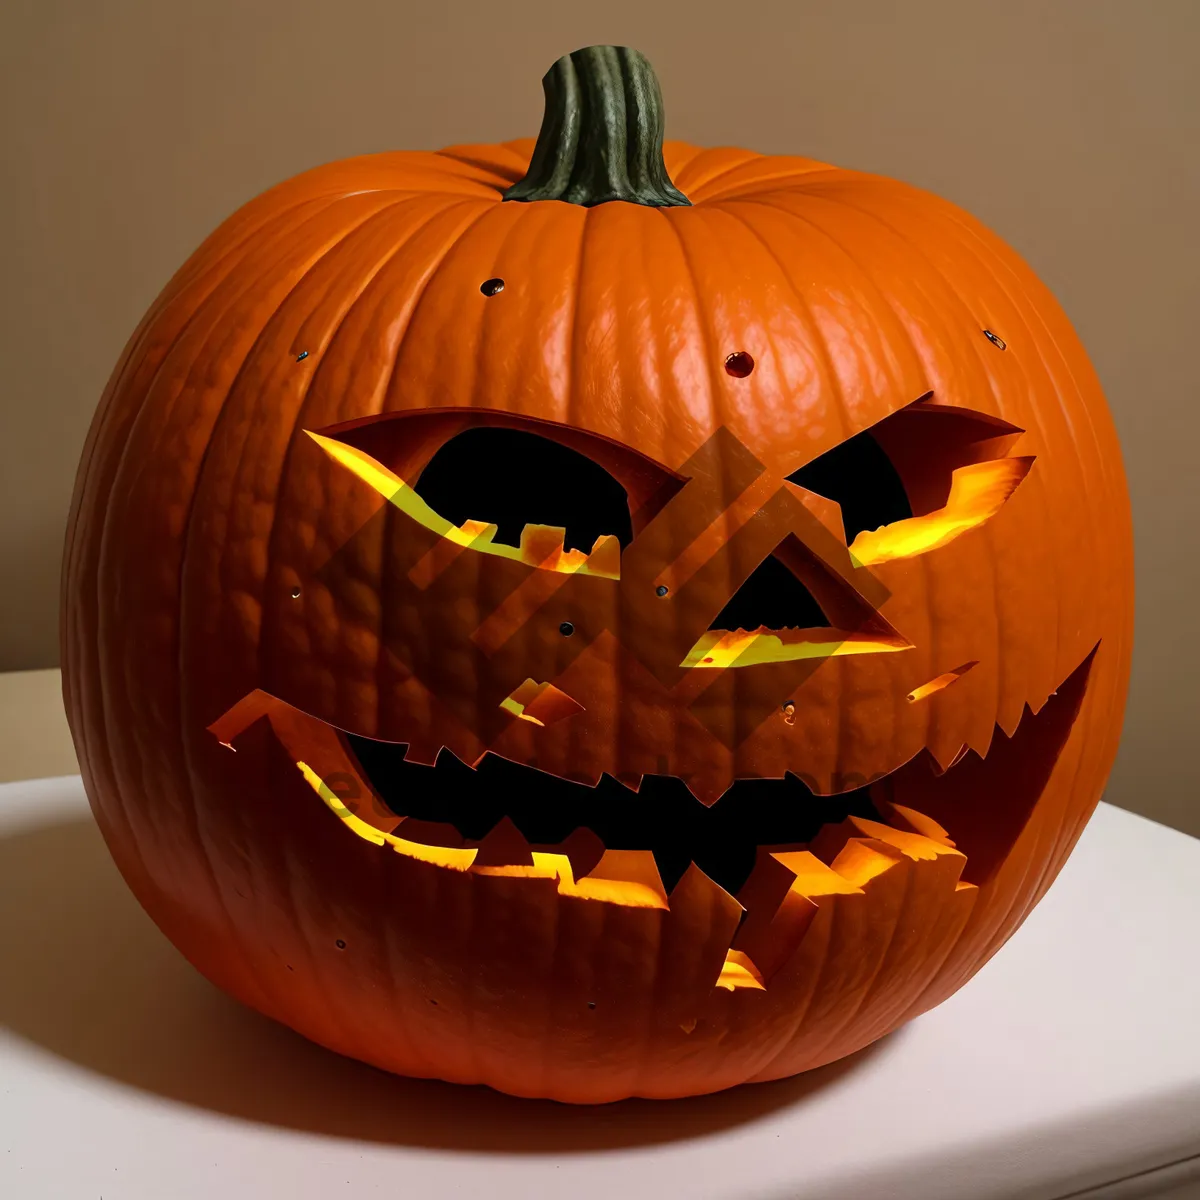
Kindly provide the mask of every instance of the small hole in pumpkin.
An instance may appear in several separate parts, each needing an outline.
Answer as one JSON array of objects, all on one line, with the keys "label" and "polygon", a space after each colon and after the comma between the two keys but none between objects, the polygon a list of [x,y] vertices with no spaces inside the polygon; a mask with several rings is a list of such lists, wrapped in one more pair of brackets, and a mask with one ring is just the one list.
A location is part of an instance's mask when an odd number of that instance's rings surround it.
[{"label": "small hole in pumpkin", "polygon": [[438,1002],[434,999],[431,998],[429,1002],[430,1002],[430,1004],[434,1006],[438,1006]]},{"label": "small hole in pumpkin", "polygon": [[754,368],[754,359],[748,352],[739,351],[729,354],[726,358],[724,364],[726,372],[734,378],[744,378],[750,375]]},{"label": "small hole in pumpkin", "polygon": [[568,621],[563,621],[559,627],[559,632],[565,637],[572,636],[575,630],[574,624]]},{"label": "small hole in pumpkin", "polygon": [[347,944],[344,940],[339,938],[335,943],[336,947],[340,950],[345,950],[347,945]]},{"label": "small hole in pumpkin", "polygon": [[1006,349],[1006,342],[992,331],[988,329],[983,329],[984,335],[996,346],[1002,350]]},{"label": "small hole in pumpkin", "polygon": [[291,597],[294,599],[301,597],[301,588],[297,586],[292,589],[291,593]]},{"label": "small hole in pumpkin", "polygon": [[480,285],[480,290],[484,296],[491,297],[497,294],[503,290],[505,285],[504,280],[498,277],[494,277],[486,280]]},{"label": "small hole in pumpkin", "polygon": [[787,701],[782,707],[783,718],[785,723],[791,725],[795,725],[795,704],[791,701]]},{"label": "small hole in pumpkin", "polygon": [[587,1007],[594,1010],[597,1006],[595,1001],[587,1001]]},{"label": "small hole in pumpkin", "polygon": [[296,361],[299,362],[304,360],[309,356],[309,352],[306,350],[300,352],[297,356]]},{"label": "small hole in pumpkin", "polygon": [[659,597],[667,596],[669,589],[667,585],[659,585],[656,589],[656,595]]}]

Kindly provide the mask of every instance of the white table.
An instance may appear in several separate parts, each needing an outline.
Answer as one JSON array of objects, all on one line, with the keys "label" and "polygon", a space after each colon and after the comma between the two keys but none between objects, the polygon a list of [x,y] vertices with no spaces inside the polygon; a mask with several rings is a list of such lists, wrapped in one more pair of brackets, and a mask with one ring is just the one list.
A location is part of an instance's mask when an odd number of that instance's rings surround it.
[{"label": "white table", "polygon": [[821,1200],[1035,1200],[1200,1195],[1200,842],[1103,804],[1055,887],[1017,935],[972,983],[940,1008],[844,1063],[792,1080],[672,1103],[629,1102],[592,1110],[510,1099],[482,1089],[398,1079],[325,1052],[225,999],[192,971],[135,905],[106,855],[76,776],[0,785],[0,1195],[7,1200],[328,1200],[335,1197],[563,1197],[572,1200],[814,1199]]}]

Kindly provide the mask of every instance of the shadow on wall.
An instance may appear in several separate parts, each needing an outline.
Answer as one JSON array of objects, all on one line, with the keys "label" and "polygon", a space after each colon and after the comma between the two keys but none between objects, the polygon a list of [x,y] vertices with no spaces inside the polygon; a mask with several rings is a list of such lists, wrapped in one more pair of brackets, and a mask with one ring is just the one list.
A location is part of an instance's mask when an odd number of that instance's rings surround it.
[{"label": "shadow on wall", "polygon": [[789,1080],[739,1088],[709,1096],[667,1102],[633,1100],[605,1106],[581,1107],[514,1099],[487,1089],[396,1077],[326,1051],[225,997],[193,970],[151,922],[128,891],[90,817],[58,822],[0,838],[0,1021],[24,1038],[84,1068],[174,1101],[284,1128],[392,1144],[498,1153],[560,1153],[678,1141],[741,1125],[822,1091],[883,1050],[902,1032],[832,1065]]}]

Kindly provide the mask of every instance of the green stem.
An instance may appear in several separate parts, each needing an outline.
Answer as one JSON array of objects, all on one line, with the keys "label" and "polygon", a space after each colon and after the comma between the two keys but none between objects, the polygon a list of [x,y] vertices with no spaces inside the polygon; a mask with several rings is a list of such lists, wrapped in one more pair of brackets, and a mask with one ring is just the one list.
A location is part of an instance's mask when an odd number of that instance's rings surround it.
[{"label": "green stem", "polygon": [[517,201],[556,200],[587,206],[619,200],[655,207],[687,205],[691,203],[670,181],[662,156],[664,121],[661,93],[656,76],[645,57],[627,47],[591,46],[560,58],[543,77],[545,113],[527,175],[505,192],[504,199]]}]

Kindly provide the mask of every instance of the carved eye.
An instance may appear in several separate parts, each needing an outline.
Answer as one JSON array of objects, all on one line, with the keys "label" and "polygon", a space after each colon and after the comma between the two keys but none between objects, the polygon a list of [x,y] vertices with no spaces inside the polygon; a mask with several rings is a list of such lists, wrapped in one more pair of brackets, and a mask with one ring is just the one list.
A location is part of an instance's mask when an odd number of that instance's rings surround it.
[{"label": "carved eye", "polygon": [[587,432],[538,419],[480,409],[410,411],[371,418],[308,434],[338,463],[347,468],[417,522],[464,548],[515,560],[536,568],[620,578],[620,552],[686,481],[682,477],[626,446]]},{"label": "carved eye", "polygon": [[579,451],[528,430],[486,426],[466,429],[439,448],[414,483],[414,491],[435,511],[459,527],[470,519],[497,527],[492,541],[519,547],[527,524],[564,529],[563,548],[589,553],[601,536],[614,535],[623,549],[633,538],[628,492],[610,472]]},{"label": "carved eye", "polygon": [[840,504],[847,543],[855,559],[863,566],[915,556],[942,546],[995,515],[1028,472],[1034,458],[1005,456],[1023,430],[995,417],[960,408],[935,404],[925,397],[830,450],[788,477],[792,483]]},{"label": "carved eye", "polygon": [[835,447],[788,477],[791,482],[839,503],[847,543],[851,544],[861,532],[873,530],[914,516],[907,491],[894,465],[870,431],[863,431]]}]

